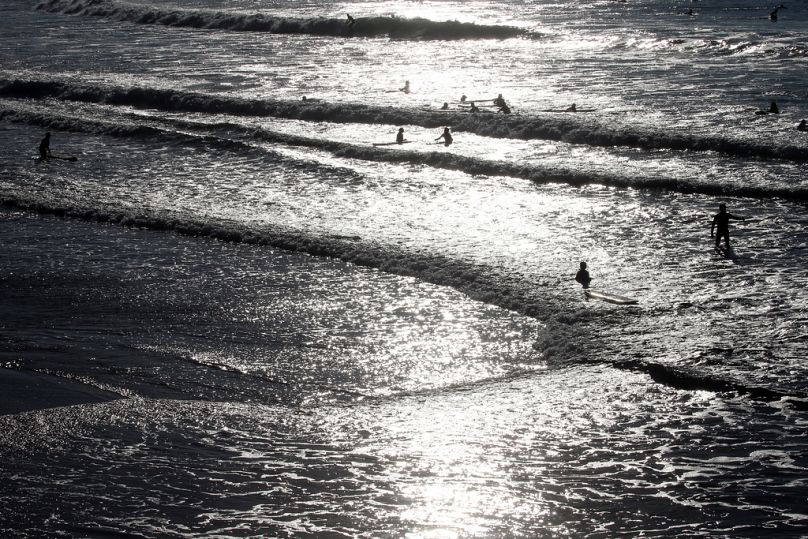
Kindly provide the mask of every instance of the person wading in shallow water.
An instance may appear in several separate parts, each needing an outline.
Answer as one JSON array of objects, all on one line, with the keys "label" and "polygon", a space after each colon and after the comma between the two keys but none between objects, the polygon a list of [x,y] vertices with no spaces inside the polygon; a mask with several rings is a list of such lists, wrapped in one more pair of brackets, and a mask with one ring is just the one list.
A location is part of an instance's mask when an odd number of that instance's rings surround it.
[{"label": "person wading in shallow water", "polygon": [[50,136],[51,136],[50,132],[46,132],[45,136],[40,143],[38,149],[41,160],[44,160],[52,156],[50,148]]},{"label": "person wading in shallow water", "polygon": [[449,127],[445,127],[443,133],[438,137],[434,140],[439,141],[440,139],[444,139],[444,143],[446,147],[452,144],[453,140]]},{"label": "person wading in shallow water", "polygon": [[586,262],[580,262],[580,268],[575,276],[575,280],[581,284],[584,289],[588,289],[591,282],[591,278],[588,271]]},{"label": "person wading in shallow water", "polygon": [[[726,204],[722,203],[719,206],[719,213],[714,216],[711,227],[711,237],[715,236],[715,248],[719,249],[721,237],[725,239],[725,245],[728,250],[730,247],[730,241],[728,224],[730,220],[745,220],[745,218],[727,213],[726,208]],[[717,235],[713,234],[717,226]]]}]

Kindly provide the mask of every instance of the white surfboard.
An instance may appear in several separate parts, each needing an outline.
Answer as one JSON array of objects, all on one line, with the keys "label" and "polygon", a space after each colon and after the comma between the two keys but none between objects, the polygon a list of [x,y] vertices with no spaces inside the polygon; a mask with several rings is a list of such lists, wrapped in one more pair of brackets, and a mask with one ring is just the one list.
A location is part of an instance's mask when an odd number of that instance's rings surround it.
[{"label": "white surfboard", "polygon": [[637,304],[639,300],[619,295],[606,292],[597,291],[589,289],[585,289],[584,292],[587,298],[592,299],[596,299],[615,304],[624,305],[630,305]]}]

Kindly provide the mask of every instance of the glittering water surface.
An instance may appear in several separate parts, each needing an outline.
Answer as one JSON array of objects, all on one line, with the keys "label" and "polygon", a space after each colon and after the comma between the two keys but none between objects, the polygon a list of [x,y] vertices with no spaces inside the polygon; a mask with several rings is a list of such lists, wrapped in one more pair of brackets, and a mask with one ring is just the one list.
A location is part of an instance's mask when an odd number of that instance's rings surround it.
[{"label": "glittering water surface", "polygon": [[[0,531],[15,537],[474,537],[799,536],[805,527],[806,287],[808,135],[794,128],[807,115],[805,5],[788,5],[773,22],[770,5],[754,0],[683,2],[364,2],[7,0],[0,8],[0,261],[0,378],[19,403],[0,396]],[[730,223],[736,260],[715,254],[709,231],[719,201],[747,220]],[[572,277],[587,260],[594,288],[635,298],[637,305],[623,306],[586,299]],[[33,159],[44,130],[52,132],[52,153],[76,161]],[[506,116],[491,105],[501,92],[513,110]],[[454,131],[452,146],[435,140],[446,125]],[[483,109],[473,115],[459,99],[464,94]],[[389,145],[403,126],[407,145]],[[776,100],[781,114],[758,114]],[[28,393],[7,380],[35,382]]]}]

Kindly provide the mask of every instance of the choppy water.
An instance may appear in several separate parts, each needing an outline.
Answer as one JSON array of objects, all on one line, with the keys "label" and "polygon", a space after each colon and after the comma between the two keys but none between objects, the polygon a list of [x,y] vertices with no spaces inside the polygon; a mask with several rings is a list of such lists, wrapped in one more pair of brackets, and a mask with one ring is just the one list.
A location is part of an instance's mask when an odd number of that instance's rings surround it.
[{"label": "choppy water", "polygon": [[[808,134],[794,128],[807,115],[808,6],[793,2],[770,21],[771,5],[751,0],[700,2],[356,2],[9,0],[0,5],[0,235],[3,247],[0,363],[8,369],[51,374],[119,394],[123,400],[2,416],[0,530],[20,536],[279,537],[794,536],[806,532],[806,307]],[[736,262],[714,255],[708,228],[719,201],[748,220],[731,222]],[[630,308],[586,300],[572,279],[581,260],[587,260],[596,287],[639,299]],[[51,130],[53,152],[78,161],[32,160],[44,131]],[[484,101],[502,93],[513,112],[496,114]],[[485,111],[472,115],[457,102],[464,93]],[[447,124],[455,134],[451,147],[433,142]],[[412,144],[372,146],[393,141],[400,126]],[[781,114],[755,114],[775,100]],[[573,102],[587,113],[557,113]]]}]

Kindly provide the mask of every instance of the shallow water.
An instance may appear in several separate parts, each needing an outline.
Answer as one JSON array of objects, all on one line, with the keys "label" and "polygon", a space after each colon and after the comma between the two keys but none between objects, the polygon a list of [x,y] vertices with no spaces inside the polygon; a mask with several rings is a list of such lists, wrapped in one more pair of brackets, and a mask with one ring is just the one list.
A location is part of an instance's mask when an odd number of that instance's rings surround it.
[{"label": "shallow water", "polygon": [[[122,396],[121,400],[1,416],[0,530],[22,536],[264,537],[793,536],[804,530],[805,324],[808,136],[793,128],[807,114],[805,7],[794,4],[770,21],[771,6],[753,0],[691,4],[583,2],[572,10],[553,2],[355,2],[345,3],[185,0],[166,3],[12,0],[0,6],[0,177],[2,268],[0,367],[78,382]],[[747,220],[731,222],[736,262],[715,255],[708,228],[719,201]],[[588,262],[594,287],[638,299],[630,308],[586,299],[572,279],[582,259]],[[483,106],[502,92],[514,113],[467,113],[458,101],[463,93]],[[77,161],[31,159],[44,130],[51,130],[53,153]],[[383,147],[402,125],[410,144]],[[451,147],[434,142],[446,124],[455,132]],[[754,114],[776,99],[781,115]],[[574,102],[588,113],[556,113]],[[345,28],[346,12],[358,19],[352,31]],[[397,91],[409,79],[413,93]]]}]

